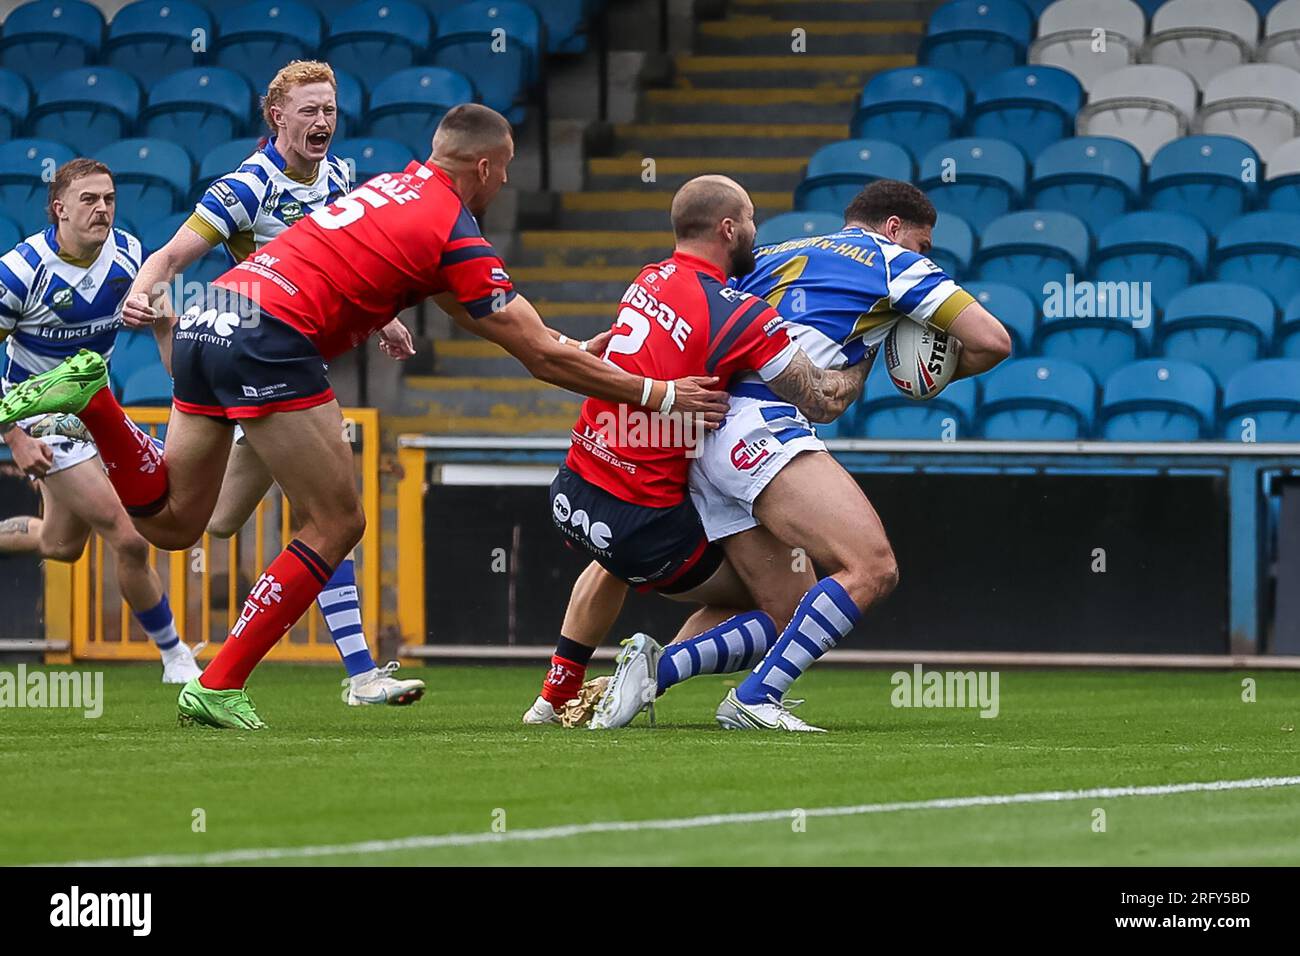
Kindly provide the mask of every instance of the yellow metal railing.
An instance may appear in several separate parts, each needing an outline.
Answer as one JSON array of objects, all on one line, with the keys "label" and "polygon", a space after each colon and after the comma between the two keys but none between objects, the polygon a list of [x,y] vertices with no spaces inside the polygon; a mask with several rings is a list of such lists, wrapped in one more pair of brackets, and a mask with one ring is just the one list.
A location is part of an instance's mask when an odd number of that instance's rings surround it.
[{"label": "yellow metal railing", "polygon": [[[193,549],[164,553],[151,548],[150,559],[168,595],[180,636],[188,643],[209,642],[202,658],[212,657],[236,620],[244,597],[264,568],[291,538],[289,506],[277,487],[273,487],[238,534],[225,541],[205,535]],[[72,660],[155,660],[157,653],[120,595],[113,564],[100,538],[94,534],[80,559],[71,565],[47,562],[45,566],[46,639],[70,641]],[[380,435],[378,411],[372,408],[343,409],[346,428],[353,442],[367,527],[355,555],[365,634],[375,652],[380,614]],[[324,661],[337,659],[337,653],[318,608],[314,607],[270,653],[268,659],[284,661]],[[127,408],[127,416],[154,435],[164,431],[168,408]]]}]

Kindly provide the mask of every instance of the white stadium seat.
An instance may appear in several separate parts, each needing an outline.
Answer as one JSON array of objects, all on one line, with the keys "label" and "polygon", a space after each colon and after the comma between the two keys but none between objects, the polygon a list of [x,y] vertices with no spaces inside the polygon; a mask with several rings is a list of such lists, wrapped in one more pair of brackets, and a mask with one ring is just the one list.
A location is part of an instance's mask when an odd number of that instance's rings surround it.
[{"label": "white stadium seat", "polygon": [[1257,58],[1262,61],[1281,64],[1300,70],[1300,0],[1284,0],[1268,12],[1265,25],[1264,40],[1259,49]]},{"label": "white stadium seat", "polygon": [[1300,136],[1276,147],[1267,165],[1266,179],[1270,180],[1283,176],[1288,176],[1300,174]]},{"label": "white stadium seat", "polygon": [[1208,134],[1234,136],[1250,144],[1267,164],[1276,147],[1300,134],[1300,72],[1280,64],[1254,63],[1236,67],[1214,77],[1207,84],[1198,121],[1198,131]]},{"label": "white stadium seat", "polygon": [[1077,135],[1116,137],[1131,143],[1148,163],[1161,146],[1189,132],[1191,120],[1195,113],[1197,92],[1194,81],[1180,70],[1161,65],[1132,65],[1100,77],[1089,92],[1088,103],[1079,114],[1076,123]]},{"label": "white stadium seat", "polygon": [[1247,0],[1169,0],[1154,13],[1151,32],[1147,40],[1146,59],[1152,63],[1175,67],[1189,73],[1202,90],[1212,76],[1251,61],[1259,33],[1259,14]]},{"label": "white stadium seat", "polygon": [[[1044,10],[1039,19],[1037,38],[1031,46],[1028,57],[1030,63],[1058,67],[1074,74],[1086,91],[1097,78],[1137,61],[1145,31],[1145,17],[1141,8],[1131,0],[1057,0]],[[1099,29],[1104,30],[1104,49],[1094,49],[1098,39],[1094,32]]]}]

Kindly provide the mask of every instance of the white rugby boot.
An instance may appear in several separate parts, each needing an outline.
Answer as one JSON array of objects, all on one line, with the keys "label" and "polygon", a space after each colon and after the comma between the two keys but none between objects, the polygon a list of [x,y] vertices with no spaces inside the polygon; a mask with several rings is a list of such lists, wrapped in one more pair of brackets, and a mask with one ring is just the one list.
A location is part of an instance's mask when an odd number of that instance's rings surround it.
[{"label": "white rugby boot", "polygon": [[716,710],[716,719],[723,728],[729,730],[757,730],[823,733],[828,731],[809,724],[793,714],[790,709],[802,704],[803,700],[778,700],[770,696],[767,701],[757,704],[745,704],[738,699],[735,689],[731,689]]},{"label": "white rugby boot", "polygon": [[202,674],[202,668],[197,664],[196,656],[201,649],[206,646],[206,641],[191,648],[182,641],[167,650],[161,652],[163,667],[162,684],[184,684],[196,679]]},{"label": "white rugby boot", "polygon": [[654,704],[657,694],[657,669],[663,648],[645,633],[638,633],[622,642],[623,648],[617,659],[618,665],[606,691],[597,704],[588,729],[612,729],[625,726],[644,710],[649,710],[650,724],[654,725]]},{"label": "white rugby boot", "polygon": [[561,719],[559,714],[549,702],[539,695],[529,709],[523,714],[522,723],[530,725],[561,724]]},{"label": "white rugby boot", "polygon": [[399,662],[393,661],[356,676],[342,679],[343,688],[342,699],[350,706],[361,706],[379,704],[398,706],[413,704],[422,698],[427,687],[421,679],[396,679],[392,675],[400,666]]}]

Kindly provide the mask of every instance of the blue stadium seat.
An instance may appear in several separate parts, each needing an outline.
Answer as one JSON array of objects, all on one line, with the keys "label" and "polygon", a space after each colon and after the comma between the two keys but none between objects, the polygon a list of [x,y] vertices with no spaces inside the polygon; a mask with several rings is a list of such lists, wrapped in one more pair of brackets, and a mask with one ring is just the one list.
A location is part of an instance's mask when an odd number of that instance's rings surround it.
[{"label": "blue stadium seat", "polygon": [[399,70],[414,66],[422,61],[428,50],[431,37],[432,25],[429,15],[419,6],[406,0],[365,0],[335,15],[329,23],[329,33],[321,53],[332,66],[351,72],[361,80],[365,87],[372,90],[381,79]]},{"label": "blue stadium seat", "polygon": [[474,100],[474,87],[466,75],[440,67],[414,67],[393,74],[380,82],[371,92],[369,114],[369,137],[384,138],[401,143],[421,158],[428,155],[434,131],[444,115],[453,106]]},{"label": "blue stadium seat", "polygon": [[[533,9],[521,3],[503,0],[499,2],[472,2],[455,8],[439,19],[432,49],[432,63],[473,77],[482,102],[502,113],[514,124],[521,124],[526,114],[520,100],[540,78],[543,43],[541,22]],[[495,53],[492,44],[501,42],[493,35],[495,30],[504,30],[504,46]],[[492,70],[482,69],[484,62],[492,62]],[[371,128],[371,135],[384,135]]]},{"label": "blue stadium seat", "polygon": [[949,70],[930,67],[904,67],[879,73],[867,83],[861,95],[851,128],[853,137],[882,139],[905,146],[917,163],[933,147],[956,136],[964,120],[967,107],[967,92],[961,77]]},{"label": "blue stadium seat", "polygon": [[875,368],[868,379],[868,386],[855,422],[856,433],[870,438],[900,440],[949,440],[973,437],[977,391],[976,378],[969,378],[953,382],[931,399],[922,402],[903,396],[892,384],[883,370],[884,362],[878,360],[879,374]]},{"label": "blue stadium seat", "polygon": [[968,115],[968,131],[971,136],[1002,139],[1018,145],[1032,163],[1047,146],[1073,134],[1075,117],[1085,98],[1079,80],[1066,71],[1049,65],[1014,67],[986,78],[975,88],[973,104]]},{"label": "blue stadium seat", "polygon": [[[1198,219],[1212,234],[1244,212],[1252,203],[1256,190],[1255,180],[1262,177],[1262,165],[1255,150],[1243,141],[1231,137],[1200,135],[1177,139],[1160,148],[1151,161],[1146,190],[1149,209],[1185,213]],[[1248,180],[1242,174],[1247,167],[1252,172]]]},{"label": "blue stadium seat", "polygon": [[1276,353],[1280,357],[1300,359],[1300,293],[1292,298],[1283,311],[1278,327]]},{"label": "blue stadium seat", "polygon": [[142,369],[155,365],[161,368],[161,361],[153,333],[148,330],[123,329],[117,337],[109,365],[111,382],[116,393],[120,396],[124,382]]},{"label": "blue stadium seat", "polygon": [[32,234],[47,224],[48,177],[59,166],[75,157],[75,153],[63,144],[40,139],[18,139],[0,144],[0,212],[16,222],[24,236]]},{"label": "blue stadium seat", "polygon": [[19,74],[10,70],[0,69],[0,141],[15,138],[17,133],[25,122],[31,103],[31,90],[26,80]]},{"label": "blue stadium seat", "polygon": [[83,67],[58,74],[42,83],[37,93],[37,102],[29,117],[29,130],[32,136],[67,143],[82,155],[88,155],[128,135],[133,128],[140,108],[141,94],[137,81],[129,74],[107,67]]},{"label": "blue stadium seat", "polygon": [[979,410],[980,427],[983,438],[997,440],[1077,440],[1087,438],[1091,434],[1096,402],[1096,383],[1084,367],[1067,359],[1027,358],[1003,363],[982,377],[983,395]]},{"label": "blue stadium seat", "polygon": [[349,72],[335,68],[337,116],[334,139],[341,139],[362,128],[364,117],[364,92],[360,81]]},{"label": "blue stadium seat", "polygon": [[1041,323],[1037,352],[1046,357],[1072,360],[1084,365],[1098,382],[1104,381],[1119,368],[1135,361],[1142,355],[1142,341],[1131,314],[1121,314],[1123,309],[1104,309],[1099,302],[1097,311],[1107,314],[1084,316],[1075,314],[1045,315]]},{"label": "blue stadium seat", "polygon": [[969,225],[959,217],[946,213],[939,213],[932,234],[932,247],[928,256],[951,277],[959,279],[967,273],[975,248],[975,237]]},{"label": "blue stadium seat", "polygon": [[166,406],[172,403],[173,383],[162,364],[158,363],[144,366],[125,379],[122,389],[121,401],[124,406]]},{"label": "blue stadium seat", "polygon": [[987,226],[981,233],[981,246],[972,266],[981,280],[1007,283],[1023,289],[1033,297],[1040,298],[1048,294],[1047,283],[1065,283],[1067,274],[1082,277],[1088,261],[1090,240],[1087,228],[1081,220],[1067,213],[1048,211],[1027,210],[1002,216]]},{"label": "blue stadium seat", "polygon": [[1215,278],[1221,281],[1242,283],[1266,290],[1280,307],[1300,291],[1300,214],[1269,211],[1258,211],[1230,222],[1218,235],[1211,261]]},{"label": "blue stadium seat", "polygon": [[1160,212],[1135,212],[1117,218],[1104,228],[1099,235],[1092,268],[1093,278],[1100,282],[1150,282],[1156,310],[1163,310],[1173,295],[1200,279],[1205,269],[1209,240],[1207,233],[1197,221],[1183,214]]},{"label": "blue stadium seat", "polygon": [[331,150],[355,171],[354,181],[359,183],[385,172],[398,172],[404,169],[408,163],[417,158],[407,146],[391,140],[364,138],[336,141]]},{"label": "blue stadium seat", "polygon": [[963,288],[972,295],[996,318],[1005,326],[1012,340],[1011,357],[1020,358],[1034,354],[1036,348],[1038,324],[1038,311],[1034,300],[1021,289],[1004,283],[984,282],[963,283]]},{"label": "blue stadium seat", "polygon": [[196,202],[213,180],[238,168],[257,148],[260,140],[256,138],[244,138],[230,141],[207,151],[199,161],[197,175],[194,180],[191,192],[191,201]]},{"label": "blue stadium seat", "polygon": [[108,38],[104,46],[103,62],[130,73],[147,88],[171,73],[203,63],[204,52],[195,52],[196,40],[202,39],[201,51],[207,50],[213,39],[213,22],[208,10],[185,0],[138,0],[121,8],[114,16],[108,30]]},{"label": "blue stadium seat", "polygon": [[1300,442],[1300,391],[1296,388],[1300,379],[1300,361],[1285,359],[1272,359],[1254,363],[1238,371],[1225,385],[1221,436],[1228,440],[1241,441],[1245,427],[1243,419],[1253,419],[1255,440],[1259,442]]},{"label": "blue stadium seat", "polygon": [[913,179],[912,160],[906,151],[893,143],[866,139],[852,139],[826,145],[817,150],[810,159],[805,177],[795,190],[794,205],[797,210],[841,213],[867,183],[880,179],[893,179],[909,182]]},{"label": "blue stadium seat", "polygon": [[969,87],[975,87],[984,77],[1022,63],[1033,34],[1033,18],[1025,6],[1015,0],[951,0],[932,13],[919,53],[919,61],[926,65],[950,69],[962,76]]},{"label": "blue stadium seat", "polygon": [[170,215],[182,206],[191,184],[191,161],[187,152],[175,144],[161,139],[127,139],[112,144],[98,151],[94,157],[105,163],[113,172],[117,193],[118,208],[138,222],[145,222]]},{"label": "blue stadium seat", "polygon": [[1207,371],[1194,363],[1172,359],[1147,359],[1119,368],[1105,380],[1099,422],[1100,436],[1108,440],[1136,442],[1169,441],[1192,441],[1212,436],[1217,420],[1217,384]]},{"label": "blue stadium seat", "polygon": [[1017,146],[1000,140],[963,138],[939,144],[927,153],[921,165],[919,187],[925,191],[938,210],[960,216],[977,232],[981,232],[990,222],[1019,205],[1026,183],[1026,160]]},{"label": "blue stadium seat", "polygon": [[1135,148],[1125,141],[1108,137],[1072,137],[1046,147],[1035,160],[1029,190],[1029,199],[1034,208],[1069,212],[1081,218],[1095,235],[1130,208],[1136,206],[1141,195],[1143,167],[1141,156]]},{"label": "blue stadium seat", "polygon": [[191,214],[190,209],[148,221],[142,224],[140,232],[136,234],[147,253],[152,253],[163,247],[175,234]]},{"label": "blue stadium seat", "polygon": [[844,227],[843,216],[822,212],[791,212],[777,215],[766,220],[758,226],[755,241],[755,247],[777,243],[791,239],[835,233]]},{"label": "blue stadium seat", "polygon": [[38,87],[55,74],[96,62],[103,42],[104,18],[96,7],[78,0],[39,0],[16,8],[6,18],[0,44],[0,61],[5,67],[21,74]]},{"label": "blue stadium seat", "polygon": [[257,91],[264,90],[276,72],[292,59],[312,59],[321,43],[322,28],[320,15],[313,8],[291,0],[258,0],[252,3],[220,11],[218,15],[218,42],[215,57],[216,64],[232,69],[242,74]]},{"label": "blue stadium seat", "polygon": [[586,22],[588,15],[594,12],[600,0],[595,3],[590,0],[548,0],[535,5],[542,18],[546,36],[546,51],[550,54],[581,54],[587,50]]},{"label": "blue stadium seat", "polygon": [[1276,307],[1272,299],[1258,288],[1235,283],[1213,282],[1188,287],[1171,299],[1156,329],[1156,346],[1162,356],[1195,362],[1208,370],[1223,384],[1241,367],[1268,356],[1276,331]]},{"label": "blue stadium seat", "polygon": [[[241,74],[219,67],[196,67],[179,71],[156,82],[148,92],[146,106],[141,117],[141,130],[144,135],[176,143],[191,151],[205,148],[207,144],[227,142],[244,132],[252,118],[253,91]],[[191,152],[191,159],[199,158]]]},{"label": "blue stadium seat", "polygon": [[13,248],[25,236],[18,224],[6,216],[0,214],[0,255]]}]

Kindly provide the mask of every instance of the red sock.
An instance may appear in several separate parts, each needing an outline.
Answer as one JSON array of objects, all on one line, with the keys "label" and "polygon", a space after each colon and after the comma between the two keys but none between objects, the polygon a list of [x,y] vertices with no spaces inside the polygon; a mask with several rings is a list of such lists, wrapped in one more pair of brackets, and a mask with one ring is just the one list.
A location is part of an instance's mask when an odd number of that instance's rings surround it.
[{"label": "red sock", "polygon": [[552,656],[551,667],[543,682],[541,693],[542,698],[547,701],[557,710],[563,705],[577,696],[585,678],[586,666],[557,655]]},{"label": "red sock", "polygon": [[165,505],[168,493],[167,470],[163,456],[146,433],[129,420],[107,385],[98,391],[79,415],[92,435],[111,482],[128,514],[143,516],[155,514]]},{"label": "red sock", "polygon": [[320,556],[295,538],[268,567],[249,594],[239,618],[217,655],[203,672],[199,682],[207,689],[237,689],[243,687],[253,669],[311,606],[334,572]]}]

